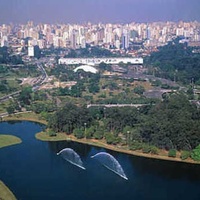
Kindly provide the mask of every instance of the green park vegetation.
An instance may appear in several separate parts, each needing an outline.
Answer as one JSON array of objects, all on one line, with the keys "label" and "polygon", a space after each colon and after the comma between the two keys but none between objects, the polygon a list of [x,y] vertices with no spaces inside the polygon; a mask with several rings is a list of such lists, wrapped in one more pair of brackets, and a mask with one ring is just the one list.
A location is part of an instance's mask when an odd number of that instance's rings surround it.
[{"label": "green park vegetation", "polygon": [[0,148],[1,148],[17,144],[20,144],[22,142],[21,139],[15,136],[9,135],[4,135],[0,134]]},{"label": "green park vegetation", "polygon": [[170,95],[161,102],[156,103],[156,105],[150,105],[144,106],[138,109],[132,107],[116,108],[90,108],[88,109],[84,106],[79,107],[70,103],[59,109],[48,118],[48,128],[49,128],[56,133],[60,132],[64,132],[69,135],[73,134],[78,139],[82,139],[84,138],[89,139],[102,140],[109,144],[120,146],[124,149],[138,151],[147,154],[156,155],[167,150],[168,154],[164,155],[174,158],[180,157],[183,161],[191,157],[193,160],[196,154],[197,156],[199,149],[195,147],[200,143],[200,116],[198,108],[190,103],[184,94],[175,93]]},{"label": "green park vegetation", "polygon": [[0,181],[0,200],[16,200],[16,197],[14,195],[2,181]]},{"label": "green park vegetation", "polygon": [[[198,155],[199,149],[197,148],[200,143],[200,110],[188,100],[193,99],[193,89],[191,84],[191,80],[195,80],[196,86],[200,82],[199,63],[199,54],[193,54],[193,48],[189,47],[185,44],[180,44],[177,39],[163,47],[160,47],[158,52],[153,53],[145,59],[145,63],[147,70],[145,73],[154,75],[158,77],[170,79],[179,84],[184,85],[184,91],[179,91],[177,86],[171,86],[162,82],[161,79],[154,79],[147,81],[141,79],[125,78],[125,74],[134,67],[120,63],[119,66],[124,68],[125,72],[117,75],[109,76],[110,72],[114,74],[112,70],[112,66],[102,63],[98,66],[99,70],[98,74],[87,73],[81,70],[76,73],[72,70],[77,66],[56,65],[52,68],[50,67],[46,68],[48,75],[54,77],[51,81],[63,82],[74,81],[77,83],[70,87],[61,87],[43,90],[33,91],[31,86],[20,86],[21,91],[19,95],[6,103],[1,103],[0,112],[8,111],[9,116],[2,119],[5,120],[14,120],[14,119],[35,121],[47,124],[47,132],[37,135],[38,139],[41,136],[45,140],[61,140],[72,136],[81,140],[92,140],[99,141],[101,145],[106,144],[123,149],[127,151],[137,151],[143,154],[153,156],[165,155],[171,159],[175,159],[179,158],[183,160],[193,159],[198,161]],[[17,70],[10,67],[6,67],[2,65],[0,69],[6,78],[0,82],[0,87],[6,90],[3,94],[9,93],[14,87],[18,88],[17,83],[20,77],[33,77],[37,76],[39,72],[32,66],[17,66]],[[114,56],[107,51],[100,48],[92,47],[79,50],[71,50],[66,57],[110,56]],[[176,89],[176,91],[163,95],[163,99],[146,98],[144,94],[147,90],[156,88],[165,89]],[[87,108],[87,104],[146,104],[139,108],[129,107],[93,107]],[[22,111],[32,111],[31,113],[25,114],[15,114]],[[13,79],[14,75],[18,79]]]}]

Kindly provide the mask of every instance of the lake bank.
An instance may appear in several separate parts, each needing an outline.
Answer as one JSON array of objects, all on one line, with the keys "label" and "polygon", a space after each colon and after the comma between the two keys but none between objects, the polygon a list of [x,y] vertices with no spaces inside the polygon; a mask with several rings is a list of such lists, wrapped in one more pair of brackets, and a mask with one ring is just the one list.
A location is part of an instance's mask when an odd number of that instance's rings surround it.
[{"label": "lake bank", "polygon": [[14,195],[5,184],[1,181],[0,182],[0,199],[3,200],[17,200],[15,196]]},{"label": "lake bank", "polygon": [[47,125],[47,121],[43,119],[37,114],[33,112],[28,112],[30,113],[20,113],[12,114],[8,116],[2,118],[2,122],[5,121],[28,121],[37,122],[42,124]]},{"label": "lake bank", "polygon": [[[150,153],[148,154],[138,150],[139,151],[134,151],[129,149],[128,150],[126,146],[116,145],[111,145],[107,144],[105,140],[87,139],[78,139],[74,136],[72,135],[68,135],[64,133],[57,133],[57,136],[51,136],[51,137],[47,134],[43,132],[36,134],[36,138],[43,141],[63,141],[67,140],[85,144],[93,145],[94,146],[106,148],[115,151],[119,152],[136,156],[144,157],[148,158],[164,160],[169,161],[180,162],[192,164],[200,164],[200,162],[195,161],[190,158],[185,160],[180,159],[181,152],[177,151],[177,155],[176,158],[170,157],[168,157],[168,151],[163,150],[159,150],[159,154],[152,154]],[[47,121],[46,121],[36,114],[32,112],[30,113],[26,113],[17,115],[13,115],[6,117],[4,117],[2,121],[24,121],[22,120],[37,122],[42,124],[47,125]]]},{"label": "lake bank", "polygon": [[176,158],[168,157],[168,151],[162,150],[161,149],[158,155],[149,153],[149,154],[144,153],[141,151],[135,151],[127,149],[127,147],[126,146],[112,145],[107,144],[105,140],[88,139],[82,138],[84,139],[78,139],[74,136],[72,135],[68,135],[64,133],[57,133],[57,135],[55,136],[50,136],[45,132],[41,132],[36,134],[36,138],[39,140],[46,141],[72,141],[80,143],[85,144],[91,145],[104,148],[122,153],[123,153],[136,156],[149,158],[152,159],[158,159],[163,160],[176,162],[180,162],[192,164],[200,164],[200,162],[197,162],[191,159],[192,158],[184,160],[183,160],[180,158],[181,152],[177,152],[177,156]]}]

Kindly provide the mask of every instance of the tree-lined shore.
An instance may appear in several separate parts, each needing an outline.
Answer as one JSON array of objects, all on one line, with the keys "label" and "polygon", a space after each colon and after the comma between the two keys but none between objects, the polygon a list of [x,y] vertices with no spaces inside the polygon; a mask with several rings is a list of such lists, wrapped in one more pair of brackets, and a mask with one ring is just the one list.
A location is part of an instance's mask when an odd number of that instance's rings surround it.
[{"label": "tree-lined shore", "polygon": [[[200,150],[199,146],[200,122],[200,112],[197,106],[188,101],[187,97],[183,94],[174,93],[166,97],[163,101],[153,105],[145,105],[144,107],[136,108],[129,107],[121,108],[105,108],[101,107],[93,108],[88,108],[85,106],[79,106],[69,103],[49,116],[48,120],[46,122],[47,128],[44,134],[37,135],[39,139],[48,141],[67,140],[71,140],[90,144],[100,146],[122,152],[145,157],[187,162],[192,163],[198,163]],[[4,118],[4,120],[29,120],[45,123],[45,121],[40,115],[32,113],[33,114],[25,114],[21,116],[16,116]]]}]

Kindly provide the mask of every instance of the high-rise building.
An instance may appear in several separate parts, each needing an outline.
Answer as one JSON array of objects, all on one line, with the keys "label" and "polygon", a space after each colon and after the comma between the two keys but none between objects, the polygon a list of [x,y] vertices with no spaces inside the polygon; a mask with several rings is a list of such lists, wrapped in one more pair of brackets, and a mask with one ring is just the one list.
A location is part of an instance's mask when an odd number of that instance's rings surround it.
[{"label": "high-rise building", "polygon": [[146,35],[147,36],[146,39],[149,40],[151,39],[151,31],[149,26],[147,26]]},{"label": "high-rise building", "polygon": [[76,46],[77,40],[77,36],[76,31],[74,28],[71,35],[71,48],[76,49],[77,45]]},{"label": "high-rise building", "polygon": [[129,31],[126,29],[124,29],[122,35],[122,49],[126,50],[127,49],[129,48]]}]

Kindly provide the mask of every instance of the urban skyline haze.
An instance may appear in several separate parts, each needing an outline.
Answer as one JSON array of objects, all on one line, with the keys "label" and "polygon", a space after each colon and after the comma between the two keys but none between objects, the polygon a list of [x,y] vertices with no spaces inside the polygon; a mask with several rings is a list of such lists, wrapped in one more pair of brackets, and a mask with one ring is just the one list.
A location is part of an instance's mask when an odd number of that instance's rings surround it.
[{"label": "urban skyline haze", "polygon": [[200,21],[200,4],[199,0],[127,0],[57,0],[11,0],[7,1],[3,0],[0,0],[0,5],[1,9],[0,16],[0,23],[23,23],[31,20],[37,23],[80,23],[89,22],[96,23],[100,22],[107,23],[129,23],[134,21],[137,22],[169,21],[181,21],[179,20],[188,21]]}]

